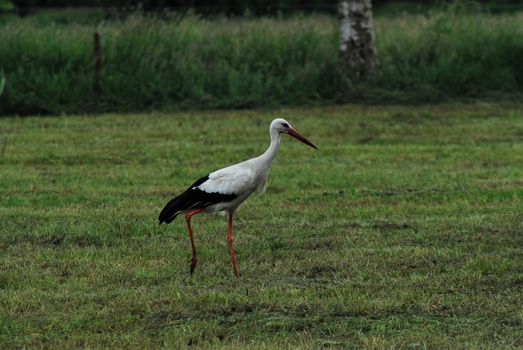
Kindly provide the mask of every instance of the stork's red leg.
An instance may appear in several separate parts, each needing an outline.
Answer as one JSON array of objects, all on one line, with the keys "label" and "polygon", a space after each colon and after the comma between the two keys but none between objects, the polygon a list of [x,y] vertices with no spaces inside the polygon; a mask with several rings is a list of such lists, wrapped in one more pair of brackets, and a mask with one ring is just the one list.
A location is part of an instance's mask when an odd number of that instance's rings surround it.
[{"label": "stork's red leg", "polygon": [[193,273],[197,263],[197,258],[195,245],[194,241],[193,234],[190,222],[191,217],[196,214],[202,211],[204,209],[197,209],[188,212],[185,214],[185,218],[187,227],[188,230],[191,243],[192,251],[192,255],[190,271],[191,275]]},{"label": "stork's red leg", "polygon": [[229,248],[231,257],[231,261],[233,266],[236,277],[239,277],[238,269],[235,258],[235,254],[233,245],[232,228],[233,214],[229,214],[228,225],[228,234],[227,239],[229,244]]}]

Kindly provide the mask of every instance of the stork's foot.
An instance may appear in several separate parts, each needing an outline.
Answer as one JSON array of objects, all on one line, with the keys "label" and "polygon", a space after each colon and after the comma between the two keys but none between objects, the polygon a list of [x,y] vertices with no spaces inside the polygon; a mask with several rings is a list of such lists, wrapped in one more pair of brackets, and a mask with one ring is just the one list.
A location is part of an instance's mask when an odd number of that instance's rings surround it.
[{"label": "stork's foot", "polygon": [[190,269],[190,274],[192,275],[196,267],[197,263],[197,259],[198,258],[194,257],[189,261],[191,262]]}]

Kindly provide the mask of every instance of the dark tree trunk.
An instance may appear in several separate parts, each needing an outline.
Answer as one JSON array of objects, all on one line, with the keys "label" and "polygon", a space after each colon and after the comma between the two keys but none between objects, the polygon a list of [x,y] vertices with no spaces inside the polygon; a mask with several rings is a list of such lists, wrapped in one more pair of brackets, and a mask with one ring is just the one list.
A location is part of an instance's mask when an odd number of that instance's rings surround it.
[{"label": "dark tree trunk", "polygon": [[350,77],[358,79],[365,79],[377,77],[379,64],[376,50],[374,44],[374,36],[372,7],[371,0],[348,0],[339,2],[338,11],[340,22],[340,39],[339,48],[341,63],[344,69]]}]

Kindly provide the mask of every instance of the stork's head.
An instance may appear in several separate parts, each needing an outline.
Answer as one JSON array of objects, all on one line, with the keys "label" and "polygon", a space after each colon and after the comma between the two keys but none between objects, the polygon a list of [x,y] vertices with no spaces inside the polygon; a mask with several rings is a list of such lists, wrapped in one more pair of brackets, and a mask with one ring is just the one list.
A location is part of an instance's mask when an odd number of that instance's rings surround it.
[{"label": "stork's head", "polygon": [[317,147],[300,134],[293,128],[292,127],[289,122],[282,118],[277,118],[272,121],[270,125],[270,131],[274,130],[278,132],[278,133],[282,133],[287,134],[291,136],[305,144],[316,149],[317,149]]}]

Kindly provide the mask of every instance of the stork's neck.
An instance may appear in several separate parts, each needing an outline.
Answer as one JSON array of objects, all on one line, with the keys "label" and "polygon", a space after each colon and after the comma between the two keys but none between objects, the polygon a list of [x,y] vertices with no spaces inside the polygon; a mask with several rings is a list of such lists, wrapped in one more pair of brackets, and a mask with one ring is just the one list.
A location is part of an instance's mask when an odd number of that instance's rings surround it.
[{"label": "stork's neck", "polygon": [[271,164],[274,158],[275,157],[280,144],[280,138],[281,136],[279,132],[271,128],[270,133],[271,141],[269,146],[265,153],[263,153],[260,157],[263,161],[267,163],[268,167]]}]

